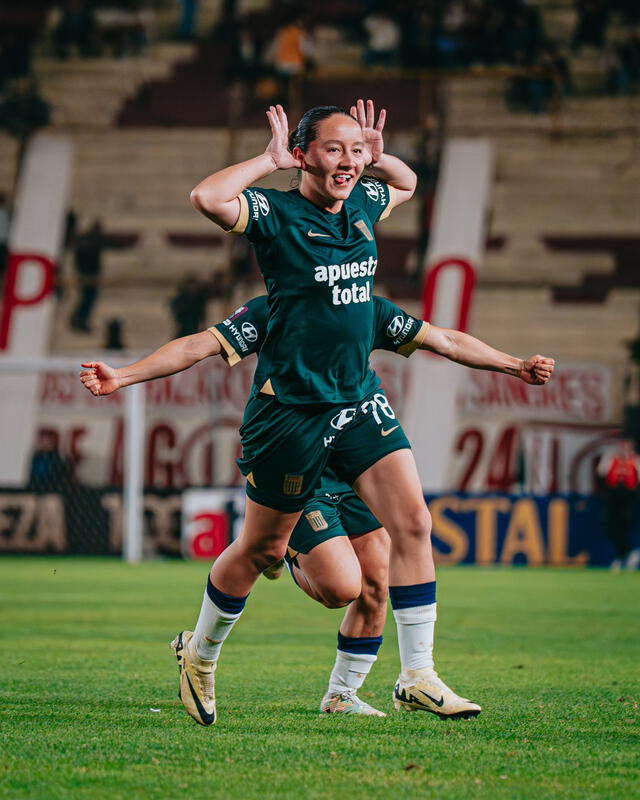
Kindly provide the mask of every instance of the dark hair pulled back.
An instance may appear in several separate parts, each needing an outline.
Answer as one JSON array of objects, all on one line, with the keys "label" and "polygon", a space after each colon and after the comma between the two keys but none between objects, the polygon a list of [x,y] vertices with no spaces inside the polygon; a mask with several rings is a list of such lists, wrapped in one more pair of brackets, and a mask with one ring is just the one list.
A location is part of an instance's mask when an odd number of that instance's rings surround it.
[{"label": "dark hair pulled back", "polygon": [[309,109],[305,112],[294,130],[290,132],[288,145],[291,153],[295,147],[299,147],[303,152],[306,152],[310,144],[317,136],[317,129],[320,122],[325,119],[335,114],[342,114],[347,116],[357,122],[356,118],[346,110],[337,106],[320,106]]}]

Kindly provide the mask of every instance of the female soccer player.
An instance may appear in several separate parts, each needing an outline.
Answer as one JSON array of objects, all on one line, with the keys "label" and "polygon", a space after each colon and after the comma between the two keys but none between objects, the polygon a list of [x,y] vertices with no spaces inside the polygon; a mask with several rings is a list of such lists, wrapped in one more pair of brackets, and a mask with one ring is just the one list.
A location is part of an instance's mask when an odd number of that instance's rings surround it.
[{"label": "female soccer player", "polygon": [[[389,550],[389,538],[379,522],[349,486],[339,480],[327,469],[289,539],[287,559],[293,579],[309,596],[330,608],[349,606],[339,630],[336,661],[320,708],[321,712],[383,716],[380,712],[358,697],[357,692],[376,660],[386,617]],[[230,366],[260,350],[266,333],[268,314],[267,298],[261,295],[240,307],[231,317],[199,334],[175,340],[132,365],[115,369],[102,362],[86,362],[80,376],[84,386],[96,396],[108,395],[125,386],[162,377],[187,369],[206,357],[220,354]],[[374,296],[374,322],[373,347],[409,356],[417,347],[437,353],[460,363],[489,368],[503,360],[504,356],[473,337],[456,331],[444,330],[415,319],[390,301]],[[263,573],[268,577],[277,577],[283,571],[271,568]],[[521,377],[529,382],[527,371]]]},{"label": "female soccer player", "polygon": [[[391,603],[398,628],[402,670],[393,694],[397,708],[430,710],[450,717],[478,715],[480,706],[454,694],[438,677],[433,667],[433,634],[436,615],[435,574],[430,542],[430,520],[410,446],[368,363],[373,327],[372,287],[378,258],[372,225],[414,194],[416,177],[407,165],[383,151],[384,110],[375,123],[373,103],[358,101],[351,114],[333,106],[308,110],[288,141],[288,121],[281,105],[267,111],[272,137],[264,154],[209,175],[192,193],[192,205],[224,229],[246,235],[253,244],[268,291],[270,316],[241,430],[243,455],[238,464],[247,478],[247,507],[243,531],[212,566],[195,632],[178,635],[174,646],[181,665],[180,695],[187,711],[202,725],[216,722],[214,677],[221,646],[241,614],[251,588],[263,570],[283,557],[292,531],[328,464],[357,492],[389,532],[391,543],[389,575]],[[252,184],[279,169],[300,169],[300,188],[287,192],[252,188]],[[495,367],[516,375],[526,369],[523,361],[509,358]],[[537,382],[550,369],[541,357],[526,367]],[[361,180],[365,166],[373,177]]]}]

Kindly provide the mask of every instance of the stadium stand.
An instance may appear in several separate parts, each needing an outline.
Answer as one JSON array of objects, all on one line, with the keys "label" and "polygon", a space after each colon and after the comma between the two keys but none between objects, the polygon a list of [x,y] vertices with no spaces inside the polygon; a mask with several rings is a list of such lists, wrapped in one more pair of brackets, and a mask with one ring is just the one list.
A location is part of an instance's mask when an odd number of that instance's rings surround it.
[{"label": "stadium stand", "polygon": [[[521,320],[522,335],[544,323],[542,346],[562,358],[583,359],[602,353],[621,370],[625,357],[623,342],[635,334],[638,287],[626,264],[634,265],[637,240],[638,177],[635,142],[637,134],[637,96],[603,97],[604,72],[582,83],[582,62],[591,57],[587,48],[569,50],[577,21],[573,2],[538,2],[544,30],[568,56],[574,93],[554,99],[547,113],[512,112],[505,102],[505,86],[514,74],[501,66],[477,66],[418,85],[415,76],[374,77],[376,98],[388,98],[392,113],[388,145],[405,155],[422,147],[420,124],[430,126],[431,146],[437,146],[438,125],[447,136],[488,136],[497,145],[490,238],[472,316],[472,331],[502,347],[514,347],[513,318]],[[95,313],[95,334],[81,336],[69,330],[68,317],[75,298],[72,286],[61,293],[52,338],[57,353],[77,353],[99,344],[105,322],[117,315],[125,318],[127,344],[134,350],[147,349],[172,333],[168,299],[186,272],[206,282],[226,272],[230,258],[229,243],[189,207],[188,192],[202,176],[235,158],[251,155],[264,145],[263,100],[258,91],[244,91],[244,117],[239,120],[227,79],[230,51],[209,35],[192,44],[165,40],[178,27],[177,9],[160,4],[156,12],[156,34],[143,56],[55,59],[46,45],[36,52],[35,71],[43,98],[52,106],[51,127],[71,134],[77,154],[72,203],[81,229],[100,217],[108,234],[130,244],[105,252],[102,293]],[[335,78],[325,74],[327,66],[341,69],[343,101],[368,89],[361,72],[344,73],[361,65],[365,38],[353,36],[353,14],[341,20],[339,7],[328,4],[316,22],[316,75],[308,75],[299,88],[307,106],[335,89]],[[430,209],[428,202],[415,200],[392,215],[381,231],[380,245],[383,264],[377,286],[418,311],[421,223]],[[565,331],[586,313],[580,302],[593,300],[594,285],[602,297],[597,312],[607,324],[593,325],[570,342]],[[11,193],[17,143],[4,135],[0,139],[0,189]],[[243,297],[235,295],[212,298],[208,314],[215,319]],[[200,29],[210,28],[220,12],[217,2],[201,3]],[[607,36],[617,36],[624,26],[621,15],[611,16]],[[255,30],[265,18],[256,3],[246,25]],[[422,103],[403,103],[396,114],[393,100],[419,95]],[[617,249],[602,246],[588,236],[618,241]],[[62,271],[62,285],[71,283],[70,262]],[[289,178],[276,176],[272,185],[284,186]],[[578,301],[578,310],[555,300]],[[204,104],[202,91],[217,99]],[[618,288],[606,293],[608,281]],[[589,305],[589,320],[597,311]]]}]

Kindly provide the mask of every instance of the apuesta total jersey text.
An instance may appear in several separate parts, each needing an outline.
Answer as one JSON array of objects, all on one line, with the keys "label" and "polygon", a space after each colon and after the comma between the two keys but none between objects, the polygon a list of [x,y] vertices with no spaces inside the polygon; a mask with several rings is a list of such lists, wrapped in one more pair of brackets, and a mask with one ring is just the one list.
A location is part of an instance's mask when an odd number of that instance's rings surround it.
[{"label": "apuesta total jersey text", "polygon": [[325,283],[332,289],[332,303],[337,306],[371,301],[371,280],[364,285],[359,285],[355,281],[349,286],[336,285],[337,281],[350,280],[363,277],[374,276],[377,268],[378,259],[371,256],[367,260],[359,262],[349,262],[341,264],[321,265],[315,267],[315,281]]}]

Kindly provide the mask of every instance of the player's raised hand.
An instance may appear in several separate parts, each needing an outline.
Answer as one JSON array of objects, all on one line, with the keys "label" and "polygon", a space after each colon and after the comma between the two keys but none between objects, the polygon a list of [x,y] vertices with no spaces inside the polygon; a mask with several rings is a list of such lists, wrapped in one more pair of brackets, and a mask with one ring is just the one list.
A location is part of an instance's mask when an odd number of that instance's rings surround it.
[{"label": "player's raised hand", "polygon": [[288,122],[286,114],[281,105],[271,106],[266,113],[269,121],[272,137],[265,151],[272,157],[276,168],[283,169],[298,168],[302,166],[299,160],[295,158],[288,149]]},{"label": "player's raised hand", "polygon": [[531,385],[544,385],[549,381],[553,373],[555,366],[555,360],[541,355],[535,355],[525,360],[519,376],[522,380]]},{"label": "player's raised hand", "polygon": [[116,370],[103,362],[86,362],[80,365],[86,369],[80,372],[80,379],[84,386],[95,396],[103,396],[111,394],[121,387],[121,382]]},{"label": "player's raised hand", "polygon": [[384,145],[382,133],[386,119],[386,109],[381,109],[377,122],[374,125],[375,117],[374,103],[370,99],[366,101],[366,108],[363,99],[358,99],[356,105],[351,107],[350,112],[357,120],[362,129],[366,150],[367,148],[366,161],[367,165],[374,164],[379,160],[384,151]]}]

